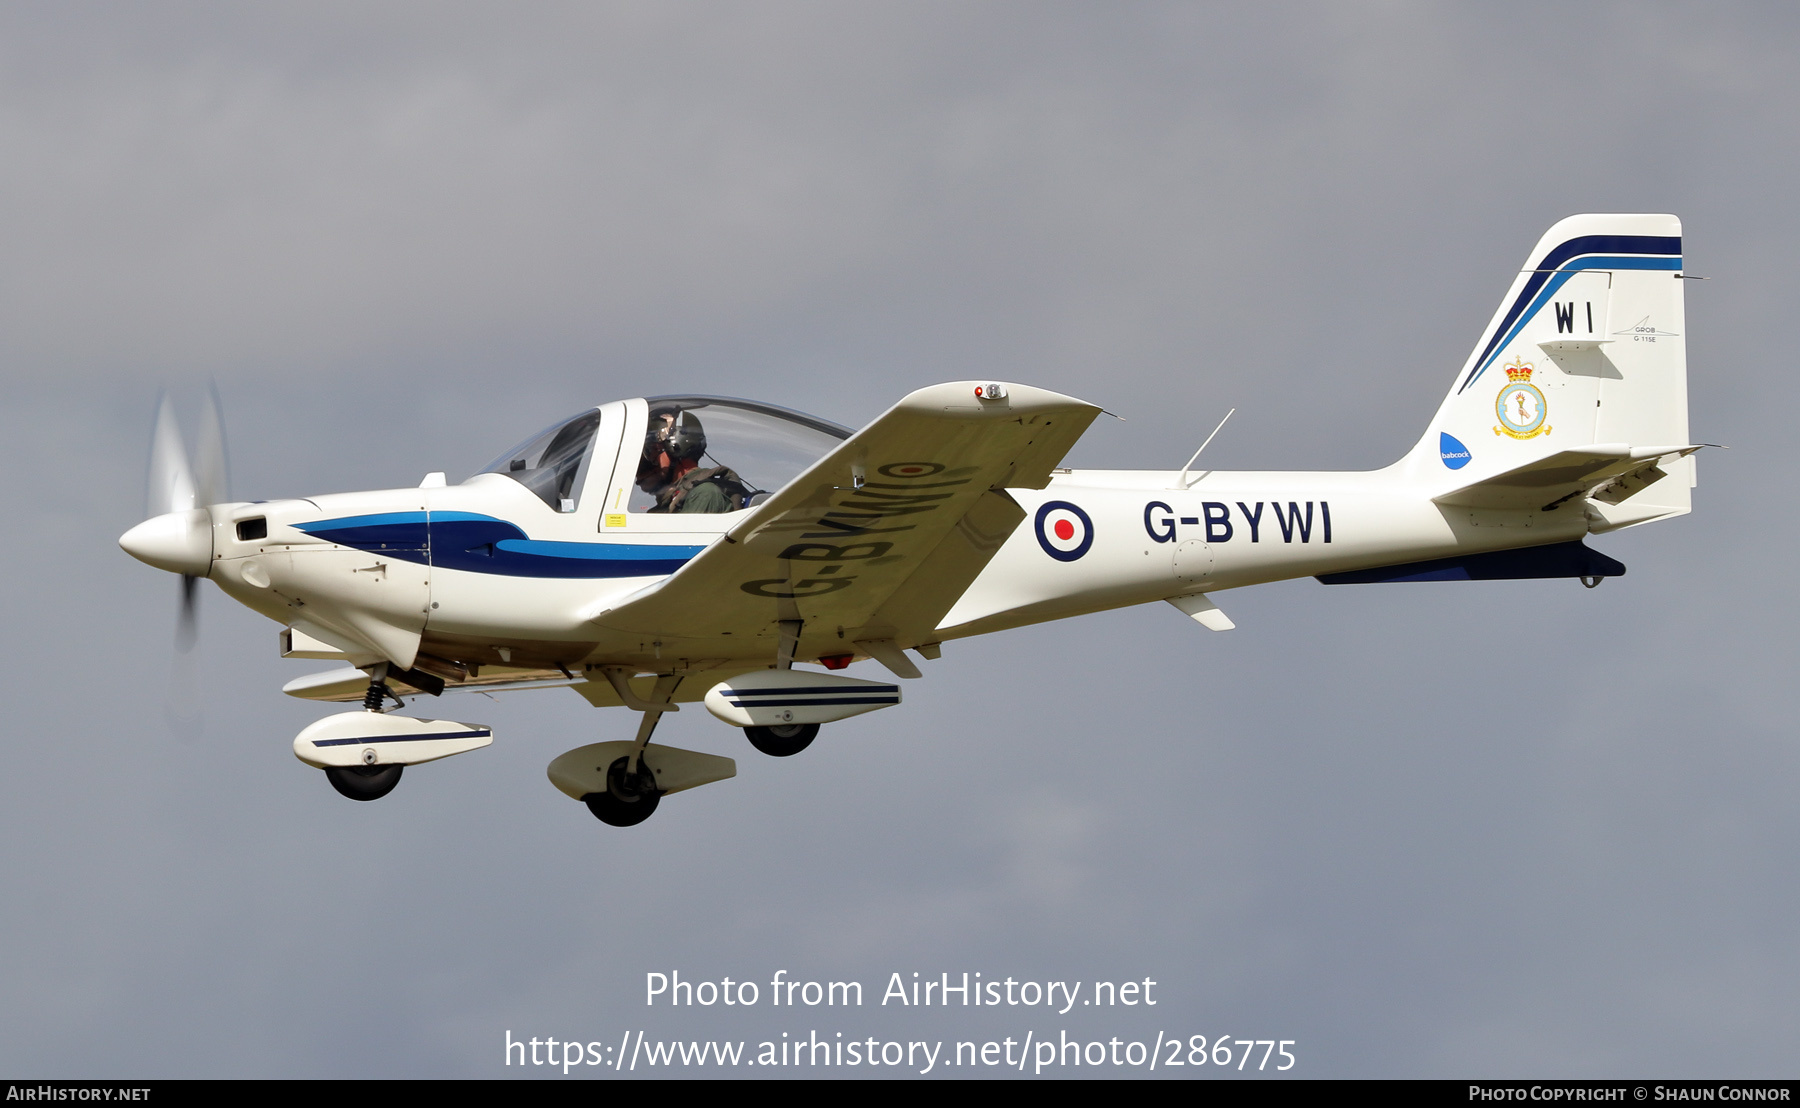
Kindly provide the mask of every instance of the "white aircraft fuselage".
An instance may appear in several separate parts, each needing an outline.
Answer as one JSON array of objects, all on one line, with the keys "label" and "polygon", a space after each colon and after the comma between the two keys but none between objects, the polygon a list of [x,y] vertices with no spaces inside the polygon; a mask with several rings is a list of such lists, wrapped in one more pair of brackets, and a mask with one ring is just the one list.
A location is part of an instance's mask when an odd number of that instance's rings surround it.
[{"label": "white aircraft fuselage", "polygon": [[[615,798],[629,803],[640,759],[670,758],[649,798],[734,772],[646,745],[658,712],[703,697],[720,719],[778,721],[841,719],[870,683],[816,674],[730,683],[734,676],[816,662],[834,670],[869,657],[902,678],[919,675],[905,650],[935,659],[946,640],[1164,599],[1215,631],[1232,627],[1211,597],[1247,585],[1312,575],[1333,582],[1576,577],[1592,585],[1624,568],[1580,542],[1587,536],[1688,512],[1695,471],[1688,435],[1679,223],[1670,216],[1576,216],[1557,225],[1540,241],[1418,444],[1391,467],[1364,472],[1095,471],[1055,468],[1100,409],[1076,399],[1017,384],[958,382],[918,389],[860,432],[758,403],[715,397],[664,397],[610,402],[559,423],[454,487],[435,473],[417,488],[185,507],[149,519],[120,540],[141,561],[216,584],[235,599],[285,626],[286,654],[346,661],[346,668],[289,683],[295,696],[364,701],[378,715],[385,676],[424,690],[569,683],[596,705],[627,705],[647,714]],[[371,738],[349,721],[370,768],[418,737]],[[805,712],[760,716],[743,704],[800,692],[812,688]],[[551,767],[560,789],[585,799],[606,792],[575,769]]]}]

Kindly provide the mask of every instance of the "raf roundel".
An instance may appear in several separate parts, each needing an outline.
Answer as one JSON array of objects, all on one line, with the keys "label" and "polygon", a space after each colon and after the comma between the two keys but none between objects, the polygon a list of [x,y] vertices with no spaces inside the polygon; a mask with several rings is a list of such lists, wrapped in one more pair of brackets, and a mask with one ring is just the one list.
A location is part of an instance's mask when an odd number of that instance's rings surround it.
[{"label": "raf roundel", "polygon": [[1077,560],[1086,554],[1092,545],[1093,531],[1091,519],[1080,507],[1066,501],[1050,501],[1039,507],[1035,517],[1036,538],[1046,554],[1059,561],[1070,562]]}]

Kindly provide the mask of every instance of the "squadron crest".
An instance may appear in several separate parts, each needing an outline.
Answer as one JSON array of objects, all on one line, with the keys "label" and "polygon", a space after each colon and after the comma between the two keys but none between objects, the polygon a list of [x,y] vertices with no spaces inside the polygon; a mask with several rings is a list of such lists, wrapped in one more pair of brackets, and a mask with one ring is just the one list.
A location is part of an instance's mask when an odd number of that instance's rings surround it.
[{"label": "squadron crest", "polygon": [[1495,409],[1500,424],[1493,428],[1496,434],[1522,440],[1550,433],[1552,429],[1546,422],[1547,404],[1543,393],[1530,382],[1535,367],[1516,359],[1504,367],[1509,380],[1497,395]]}]

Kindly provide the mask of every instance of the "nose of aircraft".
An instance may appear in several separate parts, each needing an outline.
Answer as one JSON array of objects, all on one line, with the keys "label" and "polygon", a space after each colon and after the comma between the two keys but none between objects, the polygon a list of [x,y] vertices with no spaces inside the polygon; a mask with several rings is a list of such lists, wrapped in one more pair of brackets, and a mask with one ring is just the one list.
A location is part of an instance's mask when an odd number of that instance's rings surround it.
[{"label": "nose of aircraft", "polygon": [[150,518],[130,529],[118,541],[127,553],[151,566],[171,572],[197,577],[208,576],[213,552],[211,513],[203,507],[186,511],[172,512]]}]

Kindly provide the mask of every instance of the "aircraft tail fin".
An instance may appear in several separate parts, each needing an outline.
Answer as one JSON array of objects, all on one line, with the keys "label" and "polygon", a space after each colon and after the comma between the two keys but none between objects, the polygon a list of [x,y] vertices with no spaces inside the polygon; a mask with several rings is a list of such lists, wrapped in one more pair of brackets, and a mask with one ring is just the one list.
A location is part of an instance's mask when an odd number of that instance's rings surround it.
[{"label": "aircraft tail fin", "polygon": [[[1529,255],[1423,437],[1401,464],[1428,486],[1449,491],[1540,464],[1555,455],[1600,444],[1628,453],[1652,446],[1684,447],[1689,444],[1680,222],[1670,214],[1587,214],[1568,217],[1549,229]],[[1666,459],[1657,474],[1617,504],[1589,501],[1592,530],[1608,530],[1688,511],[1694,472],[1692,457]]]}]

